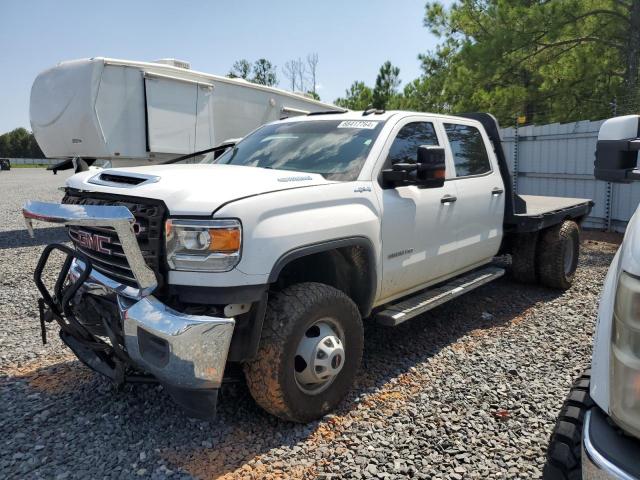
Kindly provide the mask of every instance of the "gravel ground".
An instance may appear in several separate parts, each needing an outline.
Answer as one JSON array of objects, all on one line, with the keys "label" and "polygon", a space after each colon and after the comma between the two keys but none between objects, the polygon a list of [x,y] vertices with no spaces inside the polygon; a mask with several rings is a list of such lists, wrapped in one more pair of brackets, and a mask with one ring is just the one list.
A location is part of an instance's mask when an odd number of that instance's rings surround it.
[{"label": "gravel ground", "polygon": [[585,241],[575,286],[563,294],[538,287],[513,284],[505,278],[397,328],[367,327],[363,366],[352,393],[335,414],[308,425],[287,424],[265,414],[253,403],[244,384],[230,385],[222,390],[217,418],[209,423],[186,418],[160,387],[137,385],[115,392],[107,382],[77,362],[61,344],[51,327],[49,345],[40,343],[32,272],[43,244],[65,238],[60,228],[39,229],[35,240],[28,239],[18,210],[25,199],[60,199],[57,189],[67,175],[27,169],[0,173],[0,323],[0,478],[281,478],[533,478],[541,476],[546,446],[557,414],[572,381],[589,363],[597,300],[606,270],[617,246],[603,241]]}]

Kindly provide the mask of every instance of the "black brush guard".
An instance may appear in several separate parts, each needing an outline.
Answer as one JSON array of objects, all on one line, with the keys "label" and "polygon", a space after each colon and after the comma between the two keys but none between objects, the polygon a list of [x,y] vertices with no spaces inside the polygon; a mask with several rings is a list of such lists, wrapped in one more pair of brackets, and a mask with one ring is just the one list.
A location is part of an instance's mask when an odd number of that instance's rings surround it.
[{"label": "black brush guard", "polygon": [[[34,273],[34,280],[41,296],[38,300],[39,317],[43,344],[47,344],[46,324],[55,321],[60,325],[60,338],[76,355],[83,363],[93,370],[109,378],[119,387],[127,382],[146,383],[157,383],[153,376],[135,373],[126,353],[122,347],[122,331],[117,319],[102,319],[104,326],[109,338],[109,343],[91,333],[76,317],[73,311],[72,302],[84,283],[88,279],[92,269],[91,260],[85,255],[63,244],[49,244],[42,252]],[[42,277],[52,253],[57,250],[64,254],[65,259],[56,279],[52,295],[44,283]],[[79,277],[73,280],[69,274],[74,259],[82,262],[85,267]]]}]

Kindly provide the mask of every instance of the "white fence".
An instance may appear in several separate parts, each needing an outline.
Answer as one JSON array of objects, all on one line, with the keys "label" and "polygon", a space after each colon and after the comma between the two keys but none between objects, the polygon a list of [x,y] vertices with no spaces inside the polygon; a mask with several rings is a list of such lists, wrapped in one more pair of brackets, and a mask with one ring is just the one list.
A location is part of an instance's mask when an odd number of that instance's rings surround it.
[{"label": "white fence", "polygon": [[517,193],[568,197],[589,198],[595,202],[592,212],[584,223],[584,227],[624,232],[627,223],[640,201],[640,183],[624,184],[612,184],[595,180],[593,173],[597,135],[602,121],[581,121],[567,124],[553,124],[538,126],[514,127],[501,129],[503,144]]}]

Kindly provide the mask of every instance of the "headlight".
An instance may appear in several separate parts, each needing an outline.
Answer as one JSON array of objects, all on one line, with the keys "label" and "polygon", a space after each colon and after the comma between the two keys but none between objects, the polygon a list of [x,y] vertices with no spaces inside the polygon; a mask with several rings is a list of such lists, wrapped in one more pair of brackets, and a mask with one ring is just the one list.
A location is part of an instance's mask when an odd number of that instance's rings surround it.
[{"label": "headlight", "polygon": [[168,264],[173,270],[222,272],[231,270],[238,263],[240,258],[242,233],[240,221],[231,219],[219,220],[194,220],[168,219],[165,224],[165,233]]},{"label": "headlight", "polygon": [[640,279],[623,272],[620,277],[618,282],[614,307],[614,319],[612,333],[611,380],[610,402],[611,414],[618,424],[629,433],[636,436],[640,436]]}]

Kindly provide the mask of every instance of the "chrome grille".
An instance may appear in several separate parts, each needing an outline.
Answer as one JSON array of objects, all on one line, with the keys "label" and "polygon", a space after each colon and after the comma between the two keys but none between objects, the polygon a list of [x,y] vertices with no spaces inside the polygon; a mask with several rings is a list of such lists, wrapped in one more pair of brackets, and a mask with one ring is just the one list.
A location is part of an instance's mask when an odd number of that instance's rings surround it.
[{"label": "chrome grille", "polygon": [[[92,260],[92,264],[94,268],[102,273],[129,284],[134,284],[136,281],[128,264],[126,257],[118,240],[117,235],[113,229],[107,228],[69,227],[68,230],[69,236],[75,245],[77,250],[84,254]],[[82,236],[84,233],[93,234],[97,234],[110,239],[108,246],[110,252],[106,253],[100,252],[86,246],[82,246]]]},{"label": "chrome grille", "polygon": [[[154,200],[133,198],[114,195],[70,191],[64,197],[62,203],[69,204],[92,205],[122,205],[128,208],[137,220],[134,229],[142,254],[148,266],[153,269],[160,285],[163,283],[163,266],[162,261],[163,243],[163,224],[166,214],[166,208],[162,202]],[[111,227],[87,227],[73,226],[68,228],[69,236],[77,249],[91,259],[93,267],[101,273],[127,285],[137,287],[137,283],[129,265],[116,233]]]}]

